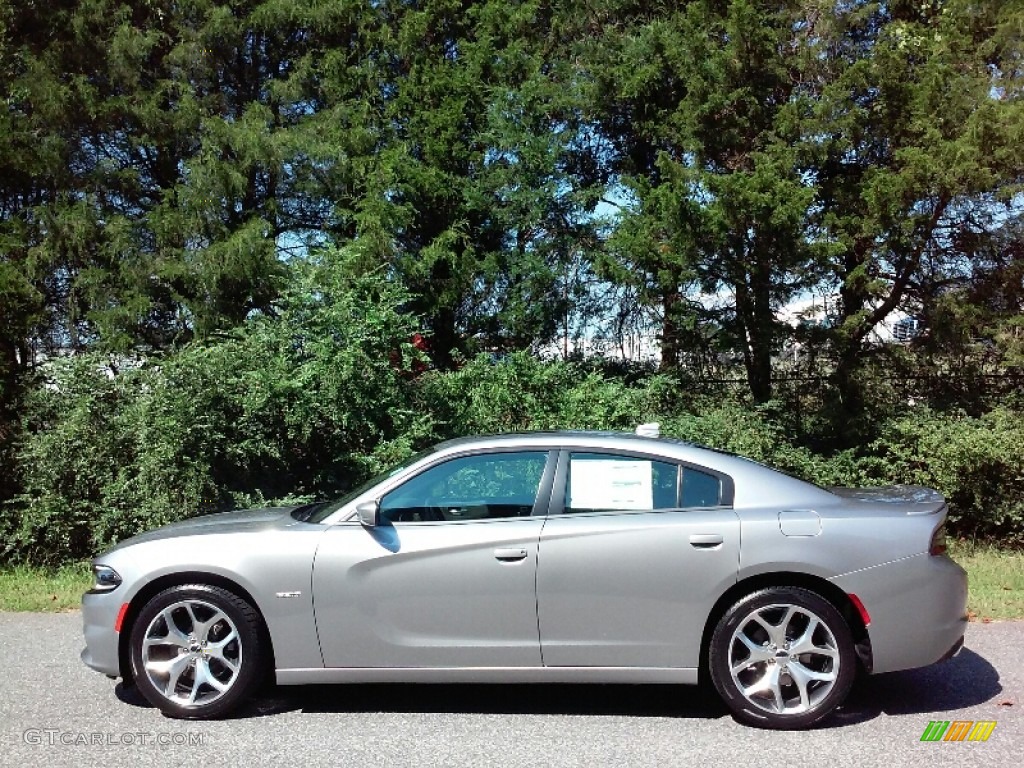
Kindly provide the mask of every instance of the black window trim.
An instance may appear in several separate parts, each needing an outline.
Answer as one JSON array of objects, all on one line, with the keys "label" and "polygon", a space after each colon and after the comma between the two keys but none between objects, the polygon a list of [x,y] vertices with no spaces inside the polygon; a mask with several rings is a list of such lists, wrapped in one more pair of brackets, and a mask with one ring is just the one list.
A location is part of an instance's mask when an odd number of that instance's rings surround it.
[{"label": "black window trim", "polygon": [[419,468],[415,473],[403,478],[401,482],[384,491],[376,501],[380,504],[385,496],[395,491],[421,474],[450,461],[473,456],[482,456],[511,453],[546,453],[547,457],[538,488],[531,514],[523,517],[483,518],[460,520],[420,521],[402,521],[395,523],[388,520],[385,525],[443,525],[481,523],[497,523],[545,516],[550,502],[555,468],[558,458],[558,449],[548,446],[503,446],[497,447],[471,449],[445,454]]},{"label": "black window trim", "polygon": [[614,455],[643,460],[657,461],[677,465],[677,503],[680,499],[682,491],[682,469],[689,469],[716,477],[720,483],[720,497],[718,506],[699,507],[693,506],[654,510],[616,510],[611,513],[637,513],[698,510],[729,509],[733,508],[735,487],[732,477],[713,468],[664,455],[629,449],[586,446],[563,446],[558,452],[557,465],[554,472],[554,480],[550,493],[548,516],[594,514],[608,514],[608,511],[592,510],[566,513],[565,506],[566,482],[568,478],[569,458],[571,453],[590,453]]}]

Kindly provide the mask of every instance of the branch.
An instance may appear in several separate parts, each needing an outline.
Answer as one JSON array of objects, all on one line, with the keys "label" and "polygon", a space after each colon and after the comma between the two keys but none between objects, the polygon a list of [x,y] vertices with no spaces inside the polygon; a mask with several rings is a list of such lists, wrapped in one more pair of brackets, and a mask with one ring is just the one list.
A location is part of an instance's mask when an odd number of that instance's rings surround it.
[{"label": "branch", "polygon": [[912,255],[906,261],[902,269],[898,270],[894,280],[892,289],[887,297],[867,318],[865,322],[861,323],[855,336],[856,341],[861,341],[898,306],[904,297],[906,290],[923,254],[924,248],[930,240],[936,228],[950,201],[949,195],[945,193],[940,195],[918,247]]}]

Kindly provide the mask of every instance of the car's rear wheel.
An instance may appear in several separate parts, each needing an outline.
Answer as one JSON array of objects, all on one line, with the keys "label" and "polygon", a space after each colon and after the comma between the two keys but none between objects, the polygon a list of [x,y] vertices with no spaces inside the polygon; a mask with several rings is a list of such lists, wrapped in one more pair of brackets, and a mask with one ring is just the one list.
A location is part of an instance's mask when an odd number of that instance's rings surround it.
[{"label": "car's rear wheel", "polygon": [[770,728],[795,729],[808,727],[832,713],[846,698],[855,677],[856,657],[850,629],[843,617],[830,602],[810,590],[791,587],[776,587],[761,590],[743,597],[727,611],[716,626],[709,648],[709,667],[716,690],[737,719],[749,724]]},{"label": "car's rear wheel", "polygon": [[168,588],[153,597],[142,609],[133,625],[130,643],[132,671],[139,690],[148,701],[171,717],[197,719],[216,717],[226,714],[251,694],[260,681],[265,656],[261,636],[261,618],[249,603],[225,589],[207,585],[192,584]]}]

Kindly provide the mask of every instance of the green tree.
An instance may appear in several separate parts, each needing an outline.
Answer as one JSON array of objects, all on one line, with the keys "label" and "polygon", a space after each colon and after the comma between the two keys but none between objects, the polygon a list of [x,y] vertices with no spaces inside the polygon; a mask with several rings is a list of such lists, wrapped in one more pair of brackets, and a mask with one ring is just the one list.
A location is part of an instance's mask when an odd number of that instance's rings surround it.
[{"label": "green tree", "polygon": [[742,358],[753,399],[764,402],[772,395],[773,355],[789,331],[774,321],[779,306],[812,287],[839,292],[830,338],[839,423],[846,424],[864,408],[856,373],[869,350],[870,333],[894,310],[908,304],[908,288],[934,262],[950,256],[954,231],[985,216],[1019,189],[1021,162],[1020,43],[1021,11],[1018,4],[957,2],[948,3],[690,2],[668,9],[612,0],[578,8],[580,78],[589,85],[589,112],[609,144],[596,154],[628,205],[611,250],[611,278],[638,286],[644,299],[656,308],[662,325],[663,366],[678,365],[682,350],[706,335],[695,331],[708,319],[724,345]]},{"label": "green tree", "polygon": [[271,314],[256,313],[230,332],[214,339],[195,340],[171,352],[126,365],[107,353],[91,351],[49,362],[38,371],[39,383],[28,398],[25,439],[17,446],[23,491],[16,501],[0,506],[0,555],[46,561],[82,559],[117,540],[152,527],[203,512],[262,505],[273,499],[331,498],[417,448],[431,429],[429,415],[413,410],[408,373],[417,354],[406,341],[417,328],[412,317],[396,310],[409,300],[404,288],[378,273],[353,276],[352,253],[327,248],[293,263],[290,278]]},{"label": "green tree", "polygon": [[662,367],[676,368],[688,346],[704,337],[702,328],[711,322],[724,345],[742,359],[752,396],[759,402],[771,398],[772,357],[785,330],[774,319],[778,307],[818,279],[821,244],[806,229],[806,218],[815,196],[802,164],[800,124],[810,107],[799,86],[802,61],[794,29],[800,17],[796,3],[730,2],[691,2],[667,9],[606,2],[586,20],[599,34],[583,45],[593,118],[609,141],[610,179],[626,191],[627,211],[612,243],[610,276],[636,283],[661,317]]},{"label": "green tree", "polygon": [[918,307],[917,314],[921,330],[910,349],[910,363],[916,371],[926,373],[935,382],[935,404],[966,408],[979,415],[997,404],[1024,367],[1024,220],[1017,216],[990,230],[965,227],[956,233],[947,256],[927,270],[908,285],[908,294]]},{"label": "green tree", "polygon": [[839,13],[809,13],[804,30],[818,52],[808,71],[817,102],[807,132],[814,145],[812,172],[818,195],[812,221],[836,246],[829,266],[839,297],[832,339],[838,415],[852,439],[857,439],[849,418],[861,414],[865,405],[858,373],[867,351],[870,334],[894,310],[906,305],[909,289],[950,258],[960,258],[953,243],[963,229],[992,227],[994,209],[1009,200],[1021,179],[1023,160],[1020,127],[1024,122],[1021,99],[1020,34],[1024,13],[1018,3],[949,1],[945,2],[854,3]]},{"label": "green tree", "polygon": [[588,235],[586,211],[597,201],[569,174],[575,155],[572,144],[578,120],[573,116],[574,92],[563,61],[549,54],[552,13],[544,3],[430,1],[414,5],[398,2],[381,4],[394,38],[386,42],[391,56],[384,107],[389,136],[374,168],[381,181],[366,204],[383,203],[377,221],[384,225],[380,235],[364,228],[356,239],[377,245],[377,259],[387,262],[416,295],[409,309],[425,318],[436,363],[451,366],[453,353],[465,353],[475,348],[497,349],[522,348],[553,338],[564,313],[566,294],[562,282],[577,243]]},{"label": "green tree", "polygon": [[36,343],[47,347],[81,349],[97,343],[112,348],[161,347],[236,325],[249,313],[269,305],[282,281],[281,247],[295,243],[323,221],[319,201],[305,202],[304,147],[299,127],[312,111],[307,94],[310,64],[327,43],[312,32],[315,24],[328,37],[345,24],[344,13],[324,14],[312,3],[256,2],[125,3],[114,0],[92,0],[73,4],[14,3],[9,7],[2,88],[6,106],[0,223],[6,261],[14,263],[43,298],[45,327],[36,329]]}]

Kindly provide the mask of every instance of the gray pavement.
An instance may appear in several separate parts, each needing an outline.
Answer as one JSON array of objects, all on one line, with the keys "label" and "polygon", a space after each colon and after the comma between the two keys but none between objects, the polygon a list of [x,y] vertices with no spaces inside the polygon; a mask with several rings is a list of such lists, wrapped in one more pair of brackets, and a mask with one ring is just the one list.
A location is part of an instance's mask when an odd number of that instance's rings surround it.
[{"label": "gray pavement", "polygon": [[[711,697],[694,688],[670,686],[326,686],[272,689],[231,720],[210,723],[169,720],[118,684],[85,668],[77,658],[82,645],[80,614],[0,614],[0,718],[0,766],[170,766],[174,765],[367,766],[658,766],[874,766],[1015,765],[1022,759],[1024,623],[970,624],[965,649],[955,660],[926,669],[860,680],[841,714],[824,727],[804,733],[766,732],[737,725]],[[986,743],[921,743],[920,738],[929,720],[995,720],[998,724]]]}]

